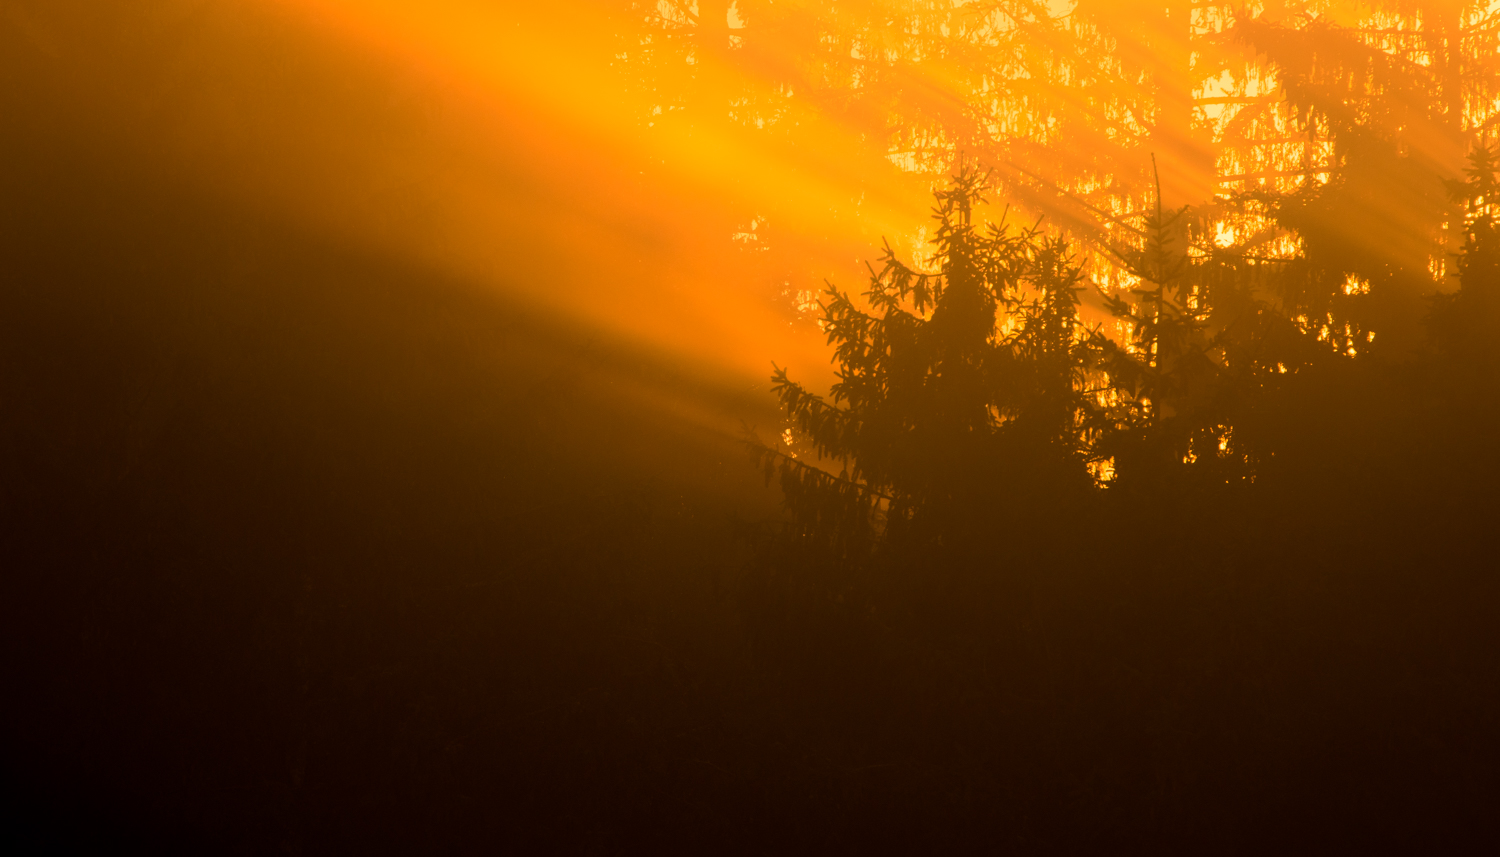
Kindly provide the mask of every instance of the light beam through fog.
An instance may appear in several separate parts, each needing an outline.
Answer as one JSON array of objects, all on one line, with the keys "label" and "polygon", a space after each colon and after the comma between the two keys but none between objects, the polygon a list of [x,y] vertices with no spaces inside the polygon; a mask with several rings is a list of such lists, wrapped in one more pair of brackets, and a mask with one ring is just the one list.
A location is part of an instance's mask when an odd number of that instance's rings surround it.
[{"label": "light beam through fog", "polygon": [[[1379,111],[1352,99],[1350,116],[1325,117],[1308,107],[1331,82],[1307,76],[1286,57],[1248,45],[1228,4],[1140,8],[1090,2],[986,6],[905,4],[594,2],[535,4],[287,1],[205,6],[173,26],[190,35],[186,61],[204,73],[175,87],[219,87],[137,145],[198,181],[361,246],[407,259],[749,384],[761,382],[772,355],[827,381],[826,354],[807,313],[826,277],[855,292],[883,237],[908,259],[924,249],[928,189],[963,155],[995,171],[995,201],[1073,236],[1095,282],[1111,290],[1127,286],[1108,251],[1134,242],[1159,182],[1165,203],[1198,205],[1204,246],[1278,260],[1298,257],[1301,238],[1272,225],[1253,201],[1228,204],[1229,194],[1259,189],[1283,193],[1335,179],[1392,128],[1391,156],[1410,166],[1407,183],[1361,204],[1388,270],[1415,271],[1430,292],[1457,234],[1410,221],[1412,198],[1440,206],[1431,182],[1458,176],[1465,147],[1495,116],[1493,7],[1442,6],[1443,20],[1330,3],[1258,9],[1254,27],[1281,27],[1311,47],[1345,42],[1369,53]],[[300,101],[257,81],[281,62],[295,65],[309,97]],[[1469,59],[1438,62],[1429,34],[1460,33]],[[1443,92],[1451,105],[1432,112],[1429,92]],[[1346,146],[1357,128],[1375,143]]]}]

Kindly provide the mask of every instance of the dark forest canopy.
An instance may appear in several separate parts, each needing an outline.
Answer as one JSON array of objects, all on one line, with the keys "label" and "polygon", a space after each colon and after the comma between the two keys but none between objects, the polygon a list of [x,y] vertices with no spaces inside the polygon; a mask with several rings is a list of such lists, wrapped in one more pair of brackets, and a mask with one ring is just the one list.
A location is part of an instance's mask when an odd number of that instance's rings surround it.
[{"label": "dark forest canopy", "polygon": [[[839,687],[885,686],[882,671],[902,672],[901,688],[951,687],[921,673],[936,669],[955,683],[949,703],[986,712],[955,740],[993,765],[1039,784],[1050,774],[1029,766],[1026,740],[979,735],[1045,717],[1063,743],[1126,726],[1164,785],[1128,799],[1113,784],[1120,748],[1084,750],[1080,822],[1103,827],[1056,838],[1059,850],[1221,848],[1217,824],[1252,806],[1285,812],[1233,847],[1250,854],[1288,833],[1316,852],[1372,835],[1404,842],[1415,819],[1440,819],[1453,843],[1482,840],[1467,813],[1490,788],[1444,761],[1447,751],[1413,748],[1395,733],[1445,737],[1488,759],[1496,750],[1479,724],[1493,716],[1498,584],[1490,546],[1500,459],[1494,440],[1500,413],[1500,231],[1493,216],[1495,150],[1481,144],[1450,191],[1464,236],[1447,289],[1425,300],[1420,342],[1400,355],[1366,348],[1367,339],[1306,322],[1306,273],[1295,265],[1248,265],[1188,254],[1172,240],[1188,208],[1150,214],[1143,248],[1113,251],[1138,285],[1101,300],[1128,333],[1118,341],[1077,315],[1084,276],[1067,242],[1025,225],[980,222],[985,174],[964,169],[937,196],[931,255],[915,270],[886,250],[861,302],[830,285],[821,312],[839,378],[825,399],[777,369],[773,378],[790,426],[777,444],[750,439],[757,463],[785,495],[786,523],[763,529],[745,591],[758,642]],[[1412,786],[1445,769],[1441,796],[1418,797]],[[1171,804],[1172,835],[1144,819]],[[1284,731],[1259,718],[1273,710],[1299,724]],[[1330,303],[1368,295],[1352,288],[1326,296]],[[1300,747],[1301,762],[1286,763],[1284,738]],[[1352,839],[1326,838],[1332,818]]]},{"label": "dark forest canopy", "polygon": [[[909,528],[973,527],[1022,505],[1064,507],[1095,491],[1148,495],[1300,478],[1280,435],[1296,431],[1298,399],[1323,377],[1352,388],[1416,373],[1487,407],[1493,390],[1496,272],[1495,155],[1486,143],[1473,151],[1465,179],[1449,183],[1465,237],[1455,261],[1454,290],[1430,298],[1420,354],[1375,360],[1369,345],[1375,336],[1354,324],[1332,327],[1370,292],[1347,281],[1318,295],[1303,266],[1187,252],[1179,225],[1190,209],[1156,210],[1144,223],[1145,249],[1110,249],[1136,286],[1101,299],[1127,335],[1120,343],[1080,319],[1077,310],[1085,278],[1066,241],[1030,229],[977,221],[987,176],[965,169],[937,197],[933,248],[925,271],[906,266],[886,247],[880,270],[872,269],[862,305],[830,285],[820,322],[834,351],[838,379],[826,401],[777,370],[772,380],[791,424],[781,449],[751,441],[768,477],[778,472],[799,534],[868,544],[876,532],[896,539]],[[1469,448],[1482,458],[1484,427],[1464,424],[1458,400],[1425,417],[1432,433],[1472,432]],[[1433,392],[1413,386],[1378,407],[1409,411]],[[842,469],[837,478],[798,457],[799,450]],[[1321,457],[1336,460],[1348,453],[1327,437]],[[1308,322],[1307,303],[1331,307],[1324,320]]]}]

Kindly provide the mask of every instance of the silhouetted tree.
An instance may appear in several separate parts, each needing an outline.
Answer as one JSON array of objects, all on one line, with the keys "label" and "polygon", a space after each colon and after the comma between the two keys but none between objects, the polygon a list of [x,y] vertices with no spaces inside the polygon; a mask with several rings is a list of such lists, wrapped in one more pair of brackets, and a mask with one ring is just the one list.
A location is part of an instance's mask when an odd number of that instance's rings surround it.
[{"label": "silhouetted tree", "polygon": [[1040,230],[976,222],[988,176],[966,167],[938,192],[932,255],[920,266],[906,265],[887,244],[862,302],[830,285],[820,321],[834,352],[838,380],[825,400],[777,368],[772,383],[792,426],[790,446],[751,442],[768,479],[780,479],[796,539],[820,546],[842,561],[866,559],[879,544],[974,545],[999,522],[1086,512],[1087,499],[1108,485],[1158,492],[1250,481],[1275,448],[1236,427],[1245,416],[1261,412],[1296,374],[1319,362],[1349,359],[1326,344],[1328,331],[1310,329],[1255,294],[1290,276],[1287,265],[1258,265],[1235,253],[1192,252],[1187,207],[1167,212],[1159,204],[1144,224],[1142,247],[1115,249],[1117,262],[1136,284],[1101,298],[1118,323],[1118,337],[1078,317],[1084,278],[1065,241]]},{"label": "silhouetted tree", "polygon": [[1494,153],[1486,141],[1472,151],[1464,180],[1452,182],[1450,188],[1454,199],[1465,210],[1465,240],[1456,261],[1456,275],[1460,287],[1456,292],[1436,294],[1428,321],[1429,333],[1438,352],[1469,370],[1480,371],[1493,368],[1496,358],[1490,340],[1500,320],[1500,225],[1495,220],[1500,184],[1497,180]]},{"label": "silhouetted tree", "polygon": [[776,392],[807,450],[842,469],[837,477],[784,451],[754,444],[768,477],[778,474],[799,534],[820,533],[843,546],[869,546],[877,533],[916,534],[941,541],[1017,504],[1092,490],[1089,466],[1099,461],[1093,445],[1113,420],[1100,395],[1101,340],[1084,328],[1077,314],[1080,273],[1062,239],[1044,237],[1039,229],[975,223],[975,208],[984,202],[985,175],[968,167],[936,194],[934,252],[923,268],[908,266],[886,245],[878,270],[871,266],[866,307],[830,285],[821,319],[839,369],[830,401],[807,390],[779,367],[773,377]]}]

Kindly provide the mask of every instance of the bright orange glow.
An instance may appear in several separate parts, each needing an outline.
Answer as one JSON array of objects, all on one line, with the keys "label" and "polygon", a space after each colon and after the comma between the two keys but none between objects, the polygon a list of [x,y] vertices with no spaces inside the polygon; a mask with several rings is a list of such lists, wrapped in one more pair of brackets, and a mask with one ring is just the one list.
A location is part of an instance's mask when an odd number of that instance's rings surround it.
[{"label": "bright orange glow", "polygon": [[[1259,188],[1284,192],[1328,182],[1340,169],[1327,128],[1305,123],[1265,58],[1222,36],[1235,21],[1232,4],[1141,5],[1055,0],[1026,14],[890,0],[845,4],[603,0],[497,4],[465,0],[245,0],[206,14],[265,25],[228,27],[242,54],[220,64],[253,79],[264,63],[295,56],[316,98],[240,85],[232,111],[183,117],[179,134],[152,133],[135,144],[209,188],[344,241],[552,313],[744,388],[764,382],[771,358],[791,365],[815,388],[828,381],[827,355],[811,315],[825,277],[856,293],[883,236],[912,259],[924,244],[929,189],[961,153],[992,168],[1016,220],[1037,218],[1072,236],[1095,284],[1118,292],[1132,283],[1101,248],[1135,242],[1159,180],[1163,202],[1197,204],[1207,219],[1203,245],[1285,260],[1300,252],[1299,237],[1273,227],[1264,212],[1223,208],[1227,194]],[[1471,87],[1456,92],[1452,128],[1411,120],[1400,143],[1441,176],[1457,176],[1465,141],[1496,115],[1495,91]],[[1432,53],[1405,36],[1412,18],[1323,2],[1312,17],[1279,18],[1311,34],[1322,20],[1365,28],[1369,49],[1412,63]],[[1406,229],[1401,212],[1373,198],[1366,213],[1395,225],[1372,251],[1442,259],[1444,238]],[[1470,27],[1496,11],[1493,4],[1462,4],[1456,20]],[[207,130],[222,140],[212,159],[194,147]]]},{"label": "bright orange glow", "polygon": [[[872,187],[858,168],[884,154],[861,149],[856,128],[824,123],[816,150],[786,147],[720,121],[642,131],[650,99],[625,92],[611,65],[611,31],[599,9],[580,3],[564,15],[554,6],[507,7],[471,2],[343,2],[339,0],[288,0],[277,4],[282,12],[328,41],[330,49],[398,70],[420,98],[435,101],[442,117],[417,151],[385,149],[379,140],[363,143],[370,170],[420,178],[433,219],[416,230],[390,230],[377,210],[358,213],[329,202],[316,184],[258,182],[235,190],[272,199],[351,241],[373,244],[485,287],[504,290],[617,334],[759,382],[772,355],[801,355],[799,362],[816,372],[826,360],[795,311],[827,275],[855,285],[861,259],[884,233],[898,238],[923,220],[927,184],[886,165],[886,183]],[[802,245],[803,271],[769,271],[746,241],[731,241],[736,217],[774,223],[784,243]],[[322,128],[323,139],[348,135],[352,129]]]}]

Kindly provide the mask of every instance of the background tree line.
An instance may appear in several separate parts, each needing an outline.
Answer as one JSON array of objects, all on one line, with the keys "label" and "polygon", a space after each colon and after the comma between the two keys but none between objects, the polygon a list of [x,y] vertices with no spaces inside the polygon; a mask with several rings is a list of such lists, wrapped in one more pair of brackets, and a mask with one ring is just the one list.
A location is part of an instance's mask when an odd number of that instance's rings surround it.
[{"label": "background tree line", "polygon": [[[621,6],[618,64],[629,86],[657,100],[640,131],[648,136],[669,127],[732,128],[809,152],[839,140],[828,169],[850,173],[856,196],[941,181],[966,156],[990,172],[998,191],[1027,218],[1045,215],[1050,228],[1068,235],[1087,277],[1110,293],[1129,289],[1132,277],[1112,250],[1144,247],[1154,206],[1188,209],[1176,222],[1178,248],[1191,255],[1297,267],[1301,273],[1281,297],[1292,315],[1380,332],[1380,347],[1410,348],[1420,340],[1421,297],[1442,286],[1465,235],[1459,210],[1443,184],[1461,178],[1465,156],[1490,131],[1497,115],[1497,11],[1479,2],[1385,3],[935,3],[786,4],[742,2],[701,7],[667,0]],[[759,215],[770,280],[805,275],[810,248],[772,213],[744,212],[743,222]],[[1350,277],[1371,286],[1371,299],[1345,302],[1337,297]],[[1090,292],[1083,309],[1092,322],[1113,317]],[[898,249],[921,253],[920,241]]]}]

